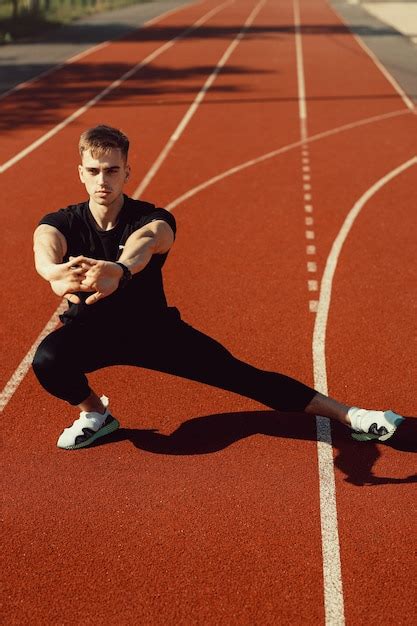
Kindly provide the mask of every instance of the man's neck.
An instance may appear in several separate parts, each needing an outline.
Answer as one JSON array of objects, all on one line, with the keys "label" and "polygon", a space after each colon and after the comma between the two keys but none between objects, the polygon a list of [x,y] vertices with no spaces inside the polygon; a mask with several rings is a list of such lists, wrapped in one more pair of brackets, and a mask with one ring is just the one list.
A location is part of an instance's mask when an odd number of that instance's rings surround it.
[{"label": "man's neck", "polygon": [[115,227],[117,223],[119,214],[124,204],[124,197],[122,193],[114,202],[109,205],[103,205],[97,204],[91,197],[89,201],[89,207],[95,221],[102,231],[110,230]]}]

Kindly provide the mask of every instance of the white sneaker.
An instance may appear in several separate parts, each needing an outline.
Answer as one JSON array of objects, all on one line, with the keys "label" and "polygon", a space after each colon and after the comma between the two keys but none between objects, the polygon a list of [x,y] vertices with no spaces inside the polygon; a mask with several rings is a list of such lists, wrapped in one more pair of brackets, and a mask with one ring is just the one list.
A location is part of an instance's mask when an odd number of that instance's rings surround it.
[{"label": "white sneaker", "polygon": [[351,407],[348,412],[348,416],[351,422],[351,428],[355,431],[351,434],[352,438],[358,441],[365,441],[374,440],[385,441],[392,437],[398,426],[405,420],[402,416],[397,414],[390,410],[386,411],[381,411],[361,409],[356,407]]},{"label": "white sneaker", "polygon": [[72,426],[64,429],[57,442],[57,447],[65,449],[76,449],[90,445],[96,439],[112,432],[119,428],[120,424],[110,413],[108,407],[109,402],[107,396],[101,396],[101,400],[106,409],[105,413],[101,414],[97,412],[88,412],[82,411],[79,418],[73,422]]}]

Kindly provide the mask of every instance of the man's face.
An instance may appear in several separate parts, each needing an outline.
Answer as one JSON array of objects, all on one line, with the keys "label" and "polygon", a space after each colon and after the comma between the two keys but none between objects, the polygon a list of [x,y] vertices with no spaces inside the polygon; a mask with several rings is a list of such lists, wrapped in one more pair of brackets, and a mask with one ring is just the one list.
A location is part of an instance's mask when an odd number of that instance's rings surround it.
[{"label": "man's face", "polygon": [[85,151],[82,156],[82,164],[78,166],[80,179],[85,186],[90,197],[95,203],[103,206],[107,206],[119,199],[123,191],[124,185],[128,178],[130,172],[130,168],[125,162],[119,149],[115,148],[97,158],[93,157],[90,150]]}]

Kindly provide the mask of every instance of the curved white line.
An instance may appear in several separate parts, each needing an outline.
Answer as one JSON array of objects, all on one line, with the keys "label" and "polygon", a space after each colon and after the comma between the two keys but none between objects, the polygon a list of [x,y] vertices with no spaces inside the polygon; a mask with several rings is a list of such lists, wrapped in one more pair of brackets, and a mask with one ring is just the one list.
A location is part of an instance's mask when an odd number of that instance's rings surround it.
[{"label": "curved white line", "polygon": [[401,109],[401,110],[381,115],[368,118],[313,135],[306,139],[295,142],[255,158],[233,167],[213,177],[191,189],[169,203],[165,208],[170,211],[177,207],[178,205],[192,197],[198,193],[228,177],[252,166],[302,146],[334,135],[349,130],[365,125],[391,118],[409,114],[414,112],[407,109]]},{"label": "curved white line", "polygon": [[348,214],[333,244],[327,259],[322,279],[317,313],[315,321],[313,336],[313,350],[314,384],[316,389],[327,396],[328,391],[325,347],[328,315],[331,301],[333,280],[341,250],[356,219],[362,209],[371,197],[390,181],[410,167],[417,164],[417,155],[382,177],[371,187],[367,190],[355,204]]}]

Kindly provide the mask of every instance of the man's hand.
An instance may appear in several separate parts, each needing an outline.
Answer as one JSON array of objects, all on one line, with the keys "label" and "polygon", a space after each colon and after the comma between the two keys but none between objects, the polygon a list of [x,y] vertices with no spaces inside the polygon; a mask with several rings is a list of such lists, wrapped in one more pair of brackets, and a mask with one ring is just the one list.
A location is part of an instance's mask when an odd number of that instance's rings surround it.
[{"label": "man's hand", "polygon": [[48,271],[47,280],[50,282],[52,290],[59,296],[64,297],[74,304],[80,303],[80,298],[74,292],[83,291],[82,282],[91,266],[91,260],[83,256],[71,257],[67,263],[53,264],[48,267]]},{"label": "man's hand", "polygon": [[80,291],[95,292],[85,300],[87,305],[95,303],[101,299],[110,295],[117,290],[123,271],[121,267],[115,263],[102,260],[91,259],[87,257],[82,257],[83,261],[89,266],[80,284]]}]

